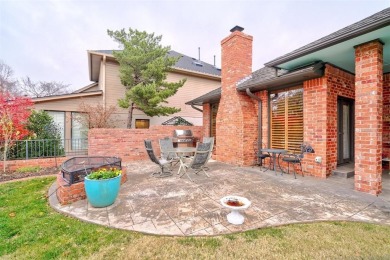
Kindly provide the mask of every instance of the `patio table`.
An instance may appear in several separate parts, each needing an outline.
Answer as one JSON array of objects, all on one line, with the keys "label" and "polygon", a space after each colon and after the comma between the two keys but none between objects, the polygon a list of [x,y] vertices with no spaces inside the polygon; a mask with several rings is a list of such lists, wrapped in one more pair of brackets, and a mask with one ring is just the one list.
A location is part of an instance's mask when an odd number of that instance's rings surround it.
[{"label": "patio table", "polygon": [[284,154],[288,152],[287,150],[283,149],[267,148],[266,148],[259,150],[262,152],[266,152],[272,154],[272,163],[273,167],[272,170],[275,171],[276,154],[278,156],[277,161],[279,169],[281,169],[281,168],[279,160],[281,154]]},{"label": "patio table", "polygon": [[180,165],[179,169],[177,173],[179,175],[182,168],[184,164],[184,162],[185,154],[192,153],[192,154],[196,152],[196,147],[176,147],[178,148],[169,149],[168,152],[176,153],[178,155],[179,159]]}]

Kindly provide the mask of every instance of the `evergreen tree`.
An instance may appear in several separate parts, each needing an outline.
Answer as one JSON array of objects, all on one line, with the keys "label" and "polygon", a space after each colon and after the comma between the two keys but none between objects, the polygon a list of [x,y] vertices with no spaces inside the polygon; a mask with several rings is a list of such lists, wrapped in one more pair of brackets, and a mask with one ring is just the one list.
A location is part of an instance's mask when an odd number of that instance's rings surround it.
[{"label": "evergreen tree", "polygon": [[169,46],[163,46],[160,44],[162,36],[155,36],[154,33],[150,34],[144,31],[140,31],[129,28],[127,32],[123,29],[119,31],[115,31],[107,30],[109,36],[119,43],[124,50],[118,51],[114,51],[114,56],[120,65],[120,75],[121,83],[126,87],[126,93],[124,98],[118,100],[119,107],[128,108],[127,128],[131,128],[133,109],[139,109],[149,116],[166,116],[180,111],[180,109],[163,105],[169,97],[174,95],[180,87],[184,85],[185,79],[173,83],[166,81],[167,73],[172,66],[177,62],[177,58],[167,56],[170,50]]}]

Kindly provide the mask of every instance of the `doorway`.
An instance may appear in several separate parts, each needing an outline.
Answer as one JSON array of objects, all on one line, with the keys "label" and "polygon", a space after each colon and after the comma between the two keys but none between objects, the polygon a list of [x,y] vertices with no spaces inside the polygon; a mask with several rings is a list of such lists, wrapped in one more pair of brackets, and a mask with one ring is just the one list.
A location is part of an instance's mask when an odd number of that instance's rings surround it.
[{"label": "doorway", "polygon": [[354,100],[341,97],[338,97],[337,108],[337,131],[338,135],[337,140],[337,161],[338,165],[354,162]]}]

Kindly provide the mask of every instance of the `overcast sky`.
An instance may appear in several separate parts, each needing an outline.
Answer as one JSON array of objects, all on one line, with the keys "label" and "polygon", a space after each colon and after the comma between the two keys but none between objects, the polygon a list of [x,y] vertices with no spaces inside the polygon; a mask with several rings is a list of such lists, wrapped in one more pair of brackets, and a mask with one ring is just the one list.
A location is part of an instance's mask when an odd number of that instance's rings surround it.
[{"label": "overcast sky", "polygon": [[390,0],[342,1],[333,0],[321,1],[282,1],[278,0],[268,1],[185,1],[159,1],[101,0],[53,1],[45,0],[0,0],[0,59],[14,69],[16,78],[30,76],[33,81],[57,81],[70,84],[72,89],[78,89],[90,83],[88,73],[87,50],[106,49],[117,49],[118,45],[107,34],[107,29],[115,30],[130,27],[163,36],[162,44],[171,46],[172,50],[197,58],[199,46],[201,50],[201,60],[213,64],[213,56],[216,55],[216,65],[220,68],[220,41],[229,34],[229,30],[236,25],[244,27],[244,32],[254,37],[253,50],[253,70],[259,69],[266,62],[371,15],[390,6]]}]

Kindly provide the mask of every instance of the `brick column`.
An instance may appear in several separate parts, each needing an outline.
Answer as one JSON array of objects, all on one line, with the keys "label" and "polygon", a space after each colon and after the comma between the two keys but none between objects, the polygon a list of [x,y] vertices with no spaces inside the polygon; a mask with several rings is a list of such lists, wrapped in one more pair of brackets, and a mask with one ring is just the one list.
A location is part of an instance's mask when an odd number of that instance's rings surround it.
[{"label": "brick column", "polygon": [[211,112],[211,105],[208,103],[204,104],[203,105],[203,136],[206,137],[210,137],[210,130]]},{"label": "brick column", "polygon": [[355,110],[355,189],[375,195],[381,194],[382,186],[382,166],[381,162],[382,156],[383,107],[383,48],[382,44],[378,39],[370,42],[355,46],[355,88],[356,93]]},{"label": "brick column", "polygon": [[217,142],[216,146],[217,150],[217,160],[237,165],[248,165],[252,163],[254,155],[253,148],[253,143],[257,137],[257,113],[254,101],[244,93],[237,92],[236,87],[236,83],[241,79],[251,74],[252,70],[252,43],[253,37],[242,33],[243,28],[236,27],[231,30],[232,33],[221,42],[222,54],[221,96],[217,117]]}]

